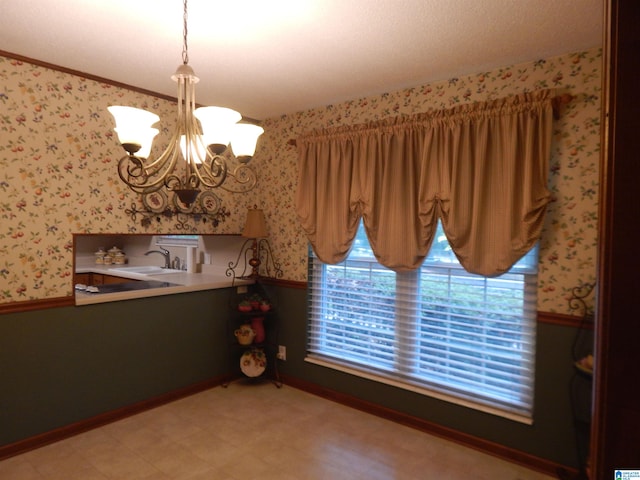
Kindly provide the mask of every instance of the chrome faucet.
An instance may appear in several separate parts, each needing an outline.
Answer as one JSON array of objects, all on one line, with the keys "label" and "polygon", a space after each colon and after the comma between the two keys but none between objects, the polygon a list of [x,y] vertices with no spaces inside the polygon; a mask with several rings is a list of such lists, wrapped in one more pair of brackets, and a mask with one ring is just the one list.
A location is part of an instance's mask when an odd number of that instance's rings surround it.
[{"label": "chrome faucet", "polygon": [[156,253],[161,254],[164,258],[165,260],[165,264],[163,268],[170,269],[171,267],[171,256],[169,251],[159,246],[160,250],[152,250],[148,251],[143,255],[148,255],[152,253]]}]

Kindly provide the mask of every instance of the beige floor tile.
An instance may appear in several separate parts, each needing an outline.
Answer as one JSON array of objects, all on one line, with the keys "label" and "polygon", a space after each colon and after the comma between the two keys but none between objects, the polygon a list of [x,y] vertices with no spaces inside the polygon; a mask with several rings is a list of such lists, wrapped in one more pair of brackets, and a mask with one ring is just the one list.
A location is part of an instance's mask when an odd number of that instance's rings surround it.
[{"label": "beige floor tile", "polygon": [[153,465],[172,479],[180,480],[190,478],[197,475],[201,475],[212,470],[212,466],[193,453],[186,449],[179,447],[171,454],[166,456],[162,459],[155,461]]},{"label": "beige floor tile", "polygon": [[99,473],[89,461],[81,454],[77,452],[62,452],[58,457],[46,459],[37,455],[29,458],[29,462],[33,465],[40,474],[47,478],[81,478],[80,474],[91,475],[96,478],[101,478]]},{"label": "beige floor tile", "polygon": [[42,480],[42,476],[38,471],[31,463],[24,459],[24,455],[21,456],[10,458],[0,462],[0,478],[3,480]]},{"label": "beige floor tile", "polygon": [[229,442],[219,437],[214,433],[210,432],[204,432],[187,438],[181,439],[180,444],[191,451],[191,452],[210,466],[219,467],[225,464],[229,458],[242,448],[237,445]]},{"label": "beige floor tile", "polygon": [[88,467],[78,470],[71,470],[73,471],[66,470],[56,471],[43,476],[42,478],[46,480],[68,480],[72,479],[93,480],[110,480],[110,477],[107,476],[93,467]]},{"label": "beige floor tile", "polygon": [[218,467],[220,471],[234,478],[243,479],[260,479],[270,471],[270,465],[254,454],[249,450],[237,449],[234,453],[230,455],[223,464]]},{"label": "beige floor tile", "polygon": [[218,387],[16,457],[0,462],[0,479],[5,480],[261,480],[413,480],[427,478],[454,480],[472,478],[476,480],[547,480],[551,478],[511,463],[395,423],[286,386],[279,389],[268,383],[235,382],[226,388]]},{"label": "beige floor tile", "polygon": [[133,455],[125,455],[94,462],[94,467],[109,478],[135,480],[144,479],[150,476],[155,475],[160,472],[155,467],[142,459]]}]

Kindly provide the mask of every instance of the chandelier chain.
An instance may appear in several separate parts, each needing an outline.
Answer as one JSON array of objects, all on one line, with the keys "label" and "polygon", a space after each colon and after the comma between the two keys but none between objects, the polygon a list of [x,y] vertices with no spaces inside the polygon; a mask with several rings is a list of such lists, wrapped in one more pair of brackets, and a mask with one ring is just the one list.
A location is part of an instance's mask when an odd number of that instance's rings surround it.
[{"label": "chandelier chain", "polygon": [[183,64],[186,65],[189,63],[188,48],[188,43],[187,39],[188,33],[188,29],[187,22],[188,18],[187,9],[187,0],[183,0],[183,45],[182,56]]}]

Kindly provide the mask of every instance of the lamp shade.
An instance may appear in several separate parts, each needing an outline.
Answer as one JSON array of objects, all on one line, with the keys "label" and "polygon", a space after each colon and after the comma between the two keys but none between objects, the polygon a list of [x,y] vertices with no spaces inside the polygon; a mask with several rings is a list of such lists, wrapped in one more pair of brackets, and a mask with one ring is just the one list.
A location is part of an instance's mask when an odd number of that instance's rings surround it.
[{"label": "lamp shade", "polygon": [[242,236],[248,238],[255,238],[268,237],[268,234],[264,214],[262,209],[252,208],[254,209],[248,209],[246,222]]},{"label": "lamp shade", "polygon": [[115,130],[122,145],[138,145],[140,148],[135,155],[145,158],[149,155],[154,137],[159,133],[159,130],[150,126],[160,120],[159,116],[151,112],[141,109],[125,106],[109,106],[108,110],[114,118],[116,123]]},{"label": "lamp shade", "polygon": [[135,152],[135,156],[147,159],[150,153],[154,137],[159,133],[159,129],[151,128],[144,129],[140,128],[119,128],[117,127],[113,129],[117,133],[119,141],[123,145],[131,144],[134,145],[139,145],[140,149]]},{"label": "lamp shade", "polygon": [[128,106],[110,106],[107,108],[116,121],[116,127],[124,127],[140,125],[143,127],[150,127],[161,119],[159,116],[146,110]]},{"label": "lamp shade", "polygon": [[211,106],[212,107],[203,107],[197,108],[194,112],[194,116],[200,121],[204,142],[206,146],[213,145],[220,145],[227,146],[230,141],[232,128],[242,117],[240,113],[234,110],[228,108]]},{"label": "lamp shade", "polygon": [[239,123],[233,126],[230,139],[232,148],[234,155],[242,161],[243,157],[247,160],[254,155],[258,138],[264,132],[263,128],[257,125],[244,123]]},{"label": "lamp shade", "polygon": [[180,140],[180,148],[183,157],[187,162],[190,156],[194,160],[195,164],[201,164],[206,158],[206,146],[202,142],[200,138],[195,137],[191,143],[191,148],[187,150],[187,143],[185,135],[181,135]]}]

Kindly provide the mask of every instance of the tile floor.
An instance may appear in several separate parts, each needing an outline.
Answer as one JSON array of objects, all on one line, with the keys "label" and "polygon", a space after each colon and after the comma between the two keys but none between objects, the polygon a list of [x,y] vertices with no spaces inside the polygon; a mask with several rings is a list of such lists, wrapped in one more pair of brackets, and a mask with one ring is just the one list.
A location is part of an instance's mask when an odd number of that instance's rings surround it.
[{"label": "tile floor", "polygon": [[407,479],[542,480],[552,478],[493,457],[286,386],[280,389],[267,382],[253,383],[239,381],[226,388],[218,387],[59,442],[0,462],[0,479],[5,480],[165,480],[169,479],[200,480],[317,480],[392,480]]}]

